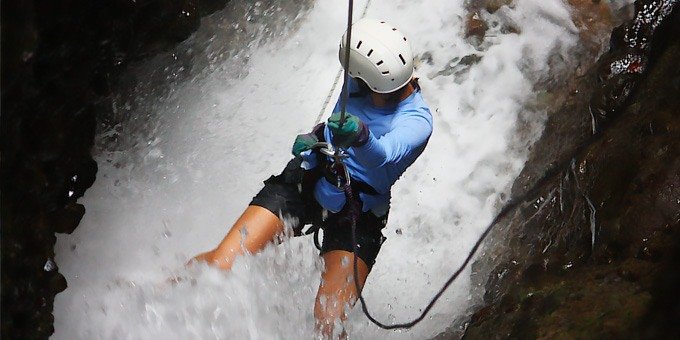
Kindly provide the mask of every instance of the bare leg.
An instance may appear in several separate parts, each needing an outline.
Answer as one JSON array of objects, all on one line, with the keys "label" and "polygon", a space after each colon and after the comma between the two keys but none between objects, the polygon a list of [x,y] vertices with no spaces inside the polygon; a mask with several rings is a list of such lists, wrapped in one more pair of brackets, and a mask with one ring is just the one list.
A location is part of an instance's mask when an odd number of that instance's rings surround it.
[{"label": "bare leg", "polygon": [[[235,259],[244,253],[244,249],[253,254],[262,249],[279,235],[283,233],[284,227],[283,222],[275,215],[268,210],[258,206],[249,206],[234,224],[231,229],[216,249],[197,255],[192,261],[203,261],[226,270],[230,269]],[[353,305],[357,296],[353,272],[353,253],[341,250],[334,250],[323,255],[324,261],[324,269],[315,304],[314,313],[317,323],[317,328],[326,337],[332,336],[334,322],[339,319],[346,320],[345,305]],[[357,265],[360,287],[363,287],[369,272],[369,268],[363,260],[357,257]]]},{"label": "bare leg", "polygon": [[202,261],[219,268],[227,270],[230,269],[235,259],[239,256],[243,254],[245,249],[251,253],[257,252],[273,241],[279,235],[283,233],[284,225],[282,221],[274,214],[265,208],[251,205],[243,213],[235,223],[219,245],[213,250],[201,254],[193,258],[191,261]]},{"label": "bare leg", "polygon": [[[333,250],[323,255],[325,268],[322,274],[321,283],[317,294],[314,312],[315,317],[317,321],[317,329],[322,333],[325,338],[331,338],[333,331],[333,324],[337,319],[346,320],[345,305],[352,305],[356,302],[357,294],[353,272],[353,253],[341,250]],[[359,280],[359,285],[362,289],[370,269],[363,260],[357,257],[357,265]]]}]

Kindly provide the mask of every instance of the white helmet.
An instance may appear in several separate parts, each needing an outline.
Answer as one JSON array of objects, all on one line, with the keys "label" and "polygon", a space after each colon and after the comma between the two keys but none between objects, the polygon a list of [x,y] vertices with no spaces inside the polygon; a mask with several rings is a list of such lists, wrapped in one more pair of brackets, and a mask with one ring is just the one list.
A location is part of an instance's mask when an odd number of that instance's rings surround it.
[{"label": "white helmet", "polygon": [[[384,21],[369,19],[361,19],[352,25],[352,32],[348,72],[352,77],[362,79],[374,91],[378,93],[388,93],[393,92],[407,84],[413,76],[413,57],[410,45],[405,36],[398,29]],[[342,38],[340,46],[339,58],[344,68],[346,33]]]}]

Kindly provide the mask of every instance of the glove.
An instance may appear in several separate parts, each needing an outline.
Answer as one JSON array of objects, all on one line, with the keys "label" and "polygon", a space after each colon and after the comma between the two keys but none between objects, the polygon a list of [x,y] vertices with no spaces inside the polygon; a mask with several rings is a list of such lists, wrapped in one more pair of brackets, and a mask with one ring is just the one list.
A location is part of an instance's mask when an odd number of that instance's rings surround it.
[{"label": "glove", "polygon": [[292,147],[292,154],[297,157],[302,153],[308,150],[311,150],[314,145],[318,142],[317,136],[313,133],[301,134],[297,136]]},{"label": "glove", "polygon": [[365,124],[357,117],[347,112],[344,124],[340,125],[341,117],[341,113],[337,112],[332,114],[328,121],[327,127],[328,126],[333,136],[333,145],[342,148],[348,148],[354,146],[359,146],[363,145],[368,141],[369,131]]}]

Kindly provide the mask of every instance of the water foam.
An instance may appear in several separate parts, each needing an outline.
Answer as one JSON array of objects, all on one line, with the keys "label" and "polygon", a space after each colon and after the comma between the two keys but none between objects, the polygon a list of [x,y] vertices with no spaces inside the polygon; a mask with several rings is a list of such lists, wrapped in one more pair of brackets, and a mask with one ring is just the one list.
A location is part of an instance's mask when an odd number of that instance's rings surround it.
[{"label": "water foam", "polygon": [[[259,1],[254,4],[234,0],[228,9],[203,20],[198,32],[175,51],[137,65],[130,72],[139,82],[117,101],[116,110],[122,120],[106,125],[98,135],[96,156],[100,169],[96,183],[81,200],[89,210],[74,234],[58,236],[57,261],[70,286],[55,299],[55,339],[222,338],[283,339],[312,337],[313,331],[312,308],[321,266],[310,238],[295,239],[238,261],[230,274],[202,266],[182,270],[183,263],[197,253],[215,246],[268,176],[279,172],[288,160],[293,136],[311,128],[338,69],[337,44],[344,29],[344,2],[320,1],[311,6],[283,1]],[[407,33],[420,60],[417,71],[426,98],[434,114],[435,130],[425,153],[396,184],[389,223],[384,233],[388,238],[363,291],[372,311],[379,319],[399,321],[414,317],[458,265],[501,203],[526,159],[527,147],[539,136],[546,113],[525,108],[534,99],[537,83],[552,76],[547,60],[556,55],[567,61],[579,37],[563,1],[527,0],[482,16],[490,27],[485,39],[476,46],[463,38],[465,9],[461,1],[436,0],[427,2],[372,0],[367,16],[386,19]],[[410,331],[383,331],[368,323],[357,307],[352,311],[347,327],[350,335],[359,338],[427,338],[440,333],[470,306],[469,280],[465,274],[449,290],[425,321]],[[184,279],[174,286],[163,283],[166,278],[177,274]]]}]

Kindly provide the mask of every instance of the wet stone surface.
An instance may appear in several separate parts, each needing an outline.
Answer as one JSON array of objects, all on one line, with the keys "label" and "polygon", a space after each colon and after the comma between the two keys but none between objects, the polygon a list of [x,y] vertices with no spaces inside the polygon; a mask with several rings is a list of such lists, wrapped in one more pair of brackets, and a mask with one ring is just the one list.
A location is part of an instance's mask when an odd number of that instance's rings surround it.
[{"label": "wet stone surface", "polygon": [[[679,181],[677,95],[680,82],[675,64],[680,54],[677,41],[662,53],[649,48],[649,38],[658,28],[650,29],[674,1],[646,1],[638,4],[639,20],[614,32],[612,50],[600,76],[583,70],[583,83],[604,84],[600,97],[565,91],[545,97],[551,100],[565,100],[570,106],[548,123],[546,136],[515,187],[516,195],[532,185],[547,167],[567,160],[576,147],[589,138],[592,130],[590,112],[603,117],[600,141],[581,151],[568,168],[545,183],[540,194],[527,201],[500,231],[508,243],[486,248],[488,263],[477,262],[475,280],[486,289],[486,305],[473,315],[467,334],[469,338],[581,336],[615,336],[633,334],[650,337],[673,335],[667,325],[678,320],[677,288],[680,278],[672,260],[680,257],[678,242]],[[222,7],[227,0],[141,0],[105,3],[83,1],[61,2],[5,2],[2,9],[2,202],[2,338],[45,339],[53,332],[52,299],[68,285],[54,260],[54,232],[73,232],[86,210],[76,201],[94,182],[98,166],[90,156],[97,119],[111,115],[111,89],[130,62],[153,55],[182,41],[197,28],[199,17]],[[576,21],[578,25],[601,30],[598,2],[569,1],[594,7]],[[470,2],[471,13],[495,12],[513,4],[510,0]],[[472,14],[468,34],[481,40],[486,30]],[[476,62],[476,54],[459,60],[461,67],[450,72],[465,72],[465,65]],[[623,92],[634,94],[631,101],[618,100]],[[626,77],[633,77],[638,84],[627,89]],[[581,99],[593,97],[593,110]]]},{"label": "wet stone surface", "polygon": [[110,2],[74,1],[64,2],[36,1],[2,2],[2,125],[2,193],[1,197],[2,227],[2,319],[1,338],[6,339],[42,339],[53,333],[52,307],[55,294],[64,290],[67,284],[54,261],[55,232],[70,233],[76,228],[85,212],[85,207],[75,202],[95,180],[97,165],[90,155],[97,117],[111,115],[112,85],[131,61],[151,56],[184,40],[198,27],[200,17],[224,6],[228,0],[177,0],[167,1],[140,0]]},{"label": "wet stone surface", "polygon": [[[612,50],[600,59],[600,65],[584,76],[600,86],[574,95],[561,110],[551,115],[545,132],[513,190],[513,197],[529,192],[527,198],[500,223],[473,267],[473,282],[484,295],[484,301],[468,321],[464,337],[471,339],[507,338],[680,338],[680,301],[677,288],[680,284],[680,275],[676,261],[680,252],[680,140],[680,72],[676,66],[680,56],[680,43],[675,38],[680,31],[677,9],[672,13],[659,1],[639,1],[636,5],[638,17],[623,25],[624,30],[635,26],[642,16],[647,23],[659,23],[649,18],[649,13],[665,14],[664,25],[656,25],[654,36],[649,35],[645,41],[654,41],[637,51],[646,59],[643,70],[628,67],[618,75],[602,74],[602,65],[620,62],[621,48],[628,49],[631,44],[621,42],[621,27],[614,31],[611,43]],[[617,97],[615,102],[601,102],[612,115],[596,124],[595,135],[588,121],[590,100],[607,92],[606,97]],[[629,88],[623,94],[621,87]]]}]

